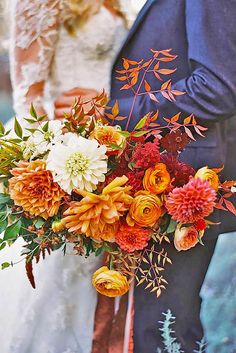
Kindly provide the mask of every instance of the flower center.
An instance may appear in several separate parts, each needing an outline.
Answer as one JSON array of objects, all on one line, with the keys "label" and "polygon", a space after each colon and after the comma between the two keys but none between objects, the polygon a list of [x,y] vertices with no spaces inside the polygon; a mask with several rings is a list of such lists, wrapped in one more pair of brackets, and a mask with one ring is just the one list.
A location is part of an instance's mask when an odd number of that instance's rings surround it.
[{"label": "flower center", "polygon": [[54,136],[53,132],[51,131],[49,131],[45,133],[44,136],[44,140],[48,142],[52,141],[51,140]]},{"label": "flower center", "polygon": [[84,157],[82,153],[78,152],[76,152],[71,155],[66,162],[66,168],[69,173],[74,175],[75,176],[76,176],[83,173],[88,167],[88,163],[89,163],[88,159]]}]

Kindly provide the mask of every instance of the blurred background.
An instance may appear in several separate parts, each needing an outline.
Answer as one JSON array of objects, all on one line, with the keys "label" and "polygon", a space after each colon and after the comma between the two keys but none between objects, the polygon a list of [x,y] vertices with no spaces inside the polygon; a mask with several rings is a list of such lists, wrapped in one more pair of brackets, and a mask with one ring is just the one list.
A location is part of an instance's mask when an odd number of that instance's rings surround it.
[{"label": "blurred background", "polygon": [[[217,247],[202,290],[202,318],[206,333],[206,339],[208,343],[208,353],[236,353],[236,234],[221,235],[218,240]],[[0,120],[6,122],[14,113],[12,108],[11,87],[9,73],[8,42],[9,31],[6,11],[2,9],[4,0],[0,0]],[[1,289],[1,272],[0,274],[0,291]]]}]

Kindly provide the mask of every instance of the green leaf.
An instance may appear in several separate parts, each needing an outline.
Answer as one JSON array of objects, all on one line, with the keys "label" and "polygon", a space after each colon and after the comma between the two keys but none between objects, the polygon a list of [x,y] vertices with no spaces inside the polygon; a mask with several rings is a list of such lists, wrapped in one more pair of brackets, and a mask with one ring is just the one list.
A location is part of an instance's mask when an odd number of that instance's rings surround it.
[{"label": "green leaf", "polygon": [[36,129],[27,128],[25,129],[31,133],[33,133],[38,130]]},{"label": "green leaf", "polygon": [[31,104],[30,111],[30,115],[36,119],[37,121],[38,117],[36,111],[33,105],[34,104]]},{"label": "green leaf", "polygon": [[171,220],[166,231],[167,234],[170,234],[175,232],[177,226],[177,222],[173,220]]},{"label": "green leaf", "polygon": [[98,256],[102,254],[104,250],[103,247],[99,247],[101,248],[96,249],[95,254],[95,256]]},{"label": "green leaf", "polygon": [[114,143],[109,143],[109,146],[113,148],[114,150],[118,150],[122,149],[122,146],[118,145]]},{"label": "green leaf", "polygon": [[8,194],[0,193],[0,204],[6,204],[11,200],[9,195]]},{"label": "green leaf", "polygon": [[142,130],[144,131],[139,131],[132,134],[132,136],[137,137],[143,136],[144,135],[148,133],[148,131],[146,130]]},{"label": "green leaf", "polygon": [[135,130],[139,130],[143,128],[146,122],[148,115],[146,115],[141,119],[140,119],[138,123],[136,125],[134,129]]},{"label": "green leaf", "polygon": [[199,234],[198,236],[198,240],[201,245],[204,246],[204,244],[201,237],[200,236]]},{"label": "green leaf", "polygon": [[44,225],[45,221],[44,219],[40,218],[38,219],[37,219],[36,223],[34,225],[36,229],[39,229]]},{"label": "green leaf", "polygon": [[44,120],[45,120],[45,119],[47,116],[47,114],[45,114],[43,115],[38,118],[38,122],[40,122]]},{"label": "green leaf", "polygon": [[4,240],[12,240],[16,239],[19,234],[21,227],[21,220],[19,220],[17,221],[8,227],[7,228],[5,231],[4,236]]},{"label": "green leaf", "polygon": [[130,137],[130,133],[127,131],[118,131],[122,136],[126,137]]},{"label": "green leaf", "polygon": [[6,219],[2,220],[0,222],[0,233],[2,233],[6,230],[8,223]]},{"label": "green leaf", "polygon": [[0,246],[0,251],[4,249],[6,245],[6,242],[2,242]]},{"label": "green leaf", "polygon": [[5,128],[3,123],[2,122],[1,120],[0,122],[0,134],[4,135],[5,131]]},{"label": "green leaf", "polygon": [[49,123],[49,121],[47,121],[42,128],[43,131],[46,132],[48,131]]},{"label": "green leaf", "polygon": [[14,129],[14,130],[17,136],[22,139],[23,133],[23,131],[17,119],[16,118],[15,116]]},{"label": "green leaf", "polygon": [[10,267],[12,265],[10,263],[6,262],[5,262],[1,264],[1,269],[3,270]]},{"label": "green leaf", "polygon": [[23,119],[25,120],[31,124],[35,124],[33,123],[38,122],[36,120],[28,118]]}]

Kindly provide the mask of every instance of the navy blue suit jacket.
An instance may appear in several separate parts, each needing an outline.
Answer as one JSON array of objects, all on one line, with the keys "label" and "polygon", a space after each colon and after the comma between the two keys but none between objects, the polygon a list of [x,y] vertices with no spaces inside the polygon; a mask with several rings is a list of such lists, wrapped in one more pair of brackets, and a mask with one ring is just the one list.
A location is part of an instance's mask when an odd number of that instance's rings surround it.
[{"label": "navy blue suit jacket", "polygon": [[[163,98],[161,94],[157,92],[158,105],[147,96],[139,96],[132,117],[130,128],[134,127],[138,120],[147,112],[159,109],[161,117],[170,117],[179,112],[183,112],[183,117],[192,113],[196,116],[199,122],[209,128],[206,139],[201,138],[188,146],[183,154],[184,161],[192,163],[196,168],[206,165],[216,167],[227,165],[226,170],[230,176],[236,178],[236,164],[234,160],[234,151],[227,151],[229,145],[232,147],[236,141],[236,118],[232,118],[236,112],[236,35],[235,26],[236,0],[148,0],[130,31],[121,49],[114,62],[111,84],[111,104],[118,98],[122,116],[129,113],[132,100],[132,91],[120,91],[121,82],[115,79],[117,70],[121,68],[122,57],[135,60],[150,59],[150,48],[158,50],[172,48],[174,54],[178,55],[175,65],[179,69],[172,75],[173,89],[185,91],[186,95],[178,96],[176,102],[172,103]],[[221,232],[236,230],[236,218],[230,217],[223,212],[223,217],[221,216],[221,226],[216,227],[208,234],[209,238]],[[156,77],[150,75],[149,79],[152,89],[155,89]],[[219,219],[216,211],[215,217]]]}]

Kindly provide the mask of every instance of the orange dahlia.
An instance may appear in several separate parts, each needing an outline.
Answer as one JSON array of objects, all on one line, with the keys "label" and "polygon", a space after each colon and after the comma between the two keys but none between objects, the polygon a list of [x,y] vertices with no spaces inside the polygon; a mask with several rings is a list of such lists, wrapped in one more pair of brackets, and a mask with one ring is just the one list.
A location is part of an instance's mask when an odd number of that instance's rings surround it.
[{"label": "orange dahlia", "polygon": [[15,205],[20,206],[32,216],[40,216],[45,219],[52,217],[57,214],[61,204],[61,200],[65,194],[58,184],[54,182],[51,172],[46,169],[46,165],[44,161],[25,162],[23,161],[18,163],[17,167],[11,170],[12,177],[9,181],[9,191],[11,199],[14,201]]},{"label": "orange dahlia", "polygon": [[206,217],[213,212],[215,204],[216,196],[216,192],[210,185],[208,181],[199,179],[192,178],[187,184],[182,187],[176,188],[168,195],[165,205],[169,213],[173,218],[175,220],[182,223],[194,223],[197,221]]},{"label": "orange dahlia", "polygon": [[128,252],[133,252],[136,250],[141,250],[147,246],[151,234],[149,230],[141,228],[142,227],[134,226],[132,227],[126,224],[123,224],[119,229],[119,230],[116,234],[115,240],[122,250],[124,250]]},{"label": "orange dahlia", "polygon": [[169,172],[168,172],[165,164],[163,163],[156,163],[155,167],[147,169],[144,176],[143,181],[143,185],[145,190],[149,191],[154,194],[159,194],[165,191],[169,185],[171,180]]},{"label": "orange dahlia", "polygon": [[78,190],[76,191],[84,198],[78,202],[71,202],[70,207],[64,212],[64,223],[70,232],[77,234],[84,234],[88,237],[98,240],[114,241],[115,232],[117,232],[119,219],[129,208],[132,201],[130,194],[131,186],[124,186],[129,179],[125,176],[115,178],[112,182],[105,187],[100,195],[94,194],[86,191]]}]

